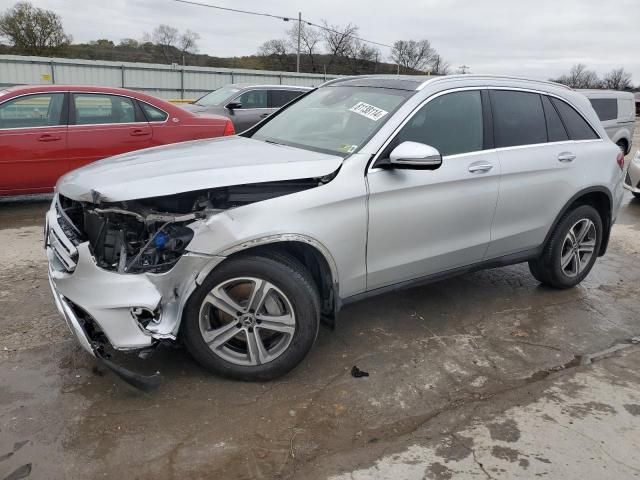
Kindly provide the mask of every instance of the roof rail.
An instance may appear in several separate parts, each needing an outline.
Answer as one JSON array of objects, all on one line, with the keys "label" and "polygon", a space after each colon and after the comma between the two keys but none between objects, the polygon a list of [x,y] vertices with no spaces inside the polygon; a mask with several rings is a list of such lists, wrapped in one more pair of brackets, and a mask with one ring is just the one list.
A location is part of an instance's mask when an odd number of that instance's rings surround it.
[{"label": "roof rail", "polygon": [[444,81],[454,79],[468,79],[472,78],[479,79],[498,79],[528,81],[528,82],[545,84],[572,90],[570,87],[556,82],[543,80],[530,79],[530,78],[514,76],[502,75],[476,74],[459,74],[457,75],[453,75],[435,76],[425,81],[416,88],[416,90],[422,90],[426,85],[440,81]]}]

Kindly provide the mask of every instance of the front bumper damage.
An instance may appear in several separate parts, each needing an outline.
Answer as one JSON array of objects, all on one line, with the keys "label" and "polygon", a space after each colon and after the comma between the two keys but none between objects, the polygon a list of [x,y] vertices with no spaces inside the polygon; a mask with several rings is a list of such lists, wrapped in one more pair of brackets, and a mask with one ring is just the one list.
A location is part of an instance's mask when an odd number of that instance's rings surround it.
[{"label": "front bumper damage", "polygon": [[[97,266],[87,241],[76,245],[68,238],[60,224],[54,201],[46,216],[45,233],[45,245],[49,266],[49,281],[57,308],[75,337],[84,350],[103,361],[106,365],[130,383],[136,383],[122,373],[122,368],[110,362],[106,356],[106,347],[124,351],[147,351],[163,340],[175,340],[177,335],[184,306],[191,293],[213,268],[225,258],[186,251],[170,271],[163,273],[119,273],[102,269]],[[134,372],[128,372],[135,378]]]}]

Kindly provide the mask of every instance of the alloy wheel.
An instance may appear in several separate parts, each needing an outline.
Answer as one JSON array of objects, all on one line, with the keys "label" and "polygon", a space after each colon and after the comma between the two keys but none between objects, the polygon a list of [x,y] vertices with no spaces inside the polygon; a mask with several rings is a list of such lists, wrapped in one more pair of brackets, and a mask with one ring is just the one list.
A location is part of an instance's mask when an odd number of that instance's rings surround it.
[{"label": "alloy wheel", "polygon": [[595,249],[597,238],[597,233],[595,225],[589,218],[583,218],[575,223],[569,230],[564,240],[561,250],[561,259],[560,263],[563,273],[569,277],[576,277],[588,266]]},{"label": "alloy wheel", "polygon": [[296,320],[294,310],[289,299],[278,287],[266,280],[254,277],[240,277],[227,280],[215,286],[205,297],[200,307],[199,318],[200,332],[204,341],[215,354],[225,360],[237,365],[255,366],[270,362],[282,355],[287,349],[293,338],[296,328]]}]

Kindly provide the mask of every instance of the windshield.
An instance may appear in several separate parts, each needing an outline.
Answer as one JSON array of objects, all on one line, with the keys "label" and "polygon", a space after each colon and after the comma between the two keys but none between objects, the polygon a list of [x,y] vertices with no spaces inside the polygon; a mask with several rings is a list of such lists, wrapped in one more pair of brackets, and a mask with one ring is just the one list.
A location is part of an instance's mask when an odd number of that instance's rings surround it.
[{"label": "windshield", "polygon": [[196,105],[205,106],[217,106],[227,102],[227,101],[232,95],[241,91],[241,88],[231,87],[222,87],[207,94],[200,98],[194,102]]},{"label": "windshield", "polygon": [[413,92],[383,88],[346,86],[329,86],[318,89],[284,110],[252,135],[255,139],[346,156],[354,152],[361,146],[390,118],[392,114]]}]

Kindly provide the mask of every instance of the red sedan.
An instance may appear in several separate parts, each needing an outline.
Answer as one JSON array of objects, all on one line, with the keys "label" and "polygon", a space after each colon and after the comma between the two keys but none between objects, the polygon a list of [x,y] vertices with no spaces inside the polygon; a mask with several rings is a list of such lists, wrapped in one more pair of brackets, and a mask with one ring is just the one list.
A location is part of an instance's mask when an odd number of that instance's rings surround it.
[{"label": "red sedan", "polygon": [[41,85],[12,87],[0,91],[0,196],[51,192],[59,176],[69,171],[99,159],[138,149],[179,142],[234,134],[233,124],[227,118],[219,116],[197,116],[167,102],[145,94],[125,89],[90,86],[77,86]]}]

